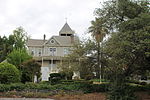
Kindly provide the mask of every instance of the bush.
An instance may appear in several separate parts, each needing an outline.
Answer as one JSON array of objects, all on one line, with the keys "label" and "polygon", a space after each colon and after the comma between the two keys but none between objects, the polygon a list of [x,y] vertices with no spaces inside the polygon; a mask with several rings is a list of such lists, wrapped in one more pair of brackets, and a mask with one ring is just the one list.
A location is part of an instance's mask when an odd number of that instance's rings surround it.
[{"label": "bush", "polygon": [[50,78],[57,77],[61,77],[61,74],[57,73],[51,73],[50,76]]},{"label": "bush", "polygon": [[37,89],[38,88],[38,84],[30,82],[27,82],[25,85],[26,88],[24,89]]},{"label": "bush", "polygon": [[94,78],[94,75],[90,74],[85,76],[85,80],[90,80]]},{"label": "bush", "polygon": [[9,85],[11,91],[12,90],[21,91],[25,89],[26,88],[24,84],[20,83],[13,83]]},{"label": "bush", "polygon": [[71,80],[73,75],[73,72],[61,72],[58,74],[60,74],[62,79],[64,79]]},{"label": "bush", "polygon": [[109,82],[109,81],[105,79],[100,79],[102,80],[98,79],[92,79],[89,81],[97,82],[101,82],[99,81],[104,82]]},{"label": "bush", "polygon": [[51,74],[50,75],[49,80],[51,84],[56,84],[60,83],[61,78],[61,74],[57,73],[53,73]]},{"label": "bush", "polygon": [[116,82],[112,82],[110,85],[108,95],[109,100],[136,100],[136,96],[134,94],[134,90],[128,85],[122,82],[119,83],[119,81],[114,81]]},{"label": "bush", "polygon": [[10,86],[6,84],[0,84],[0,92],[10,91],[8,90],[10,90]]},{"label": "bush", "polygon": [[37,89],[40,90],[55,90],[55,87],[49,84],[38,84],[38,85]]},{"label": "bush", "polygon": [[92,90],[91,92],[107,92],[108,90],[109,84],[93,84],[92,86],[91,84]]},{"label": "bush", "polygon": [[7,83],[13,83],[21,81],[20,80],[20,73],[18,69],[13,65],[8,63],[0,63],[0,83],[4,84]]},{"label": "bush", "polygon": [[150,84],[146,84],[148,85],[131,85],[129,86],[132,90],[136,92],[139,91],[149,91],[150,89]]}]

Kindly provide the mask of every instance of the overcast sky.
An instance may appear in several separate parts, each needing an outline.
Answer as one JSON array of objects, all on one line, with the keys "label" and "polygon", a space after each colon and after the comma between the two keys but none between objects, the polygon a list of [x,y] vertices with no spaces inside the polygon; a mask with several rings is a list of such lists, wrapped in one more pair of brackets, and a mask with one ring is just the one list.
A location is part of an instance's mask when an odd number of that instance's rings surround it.
[{"label": "overcast sky", "polygon": [[100,7],[100,1],[102,2],[103,0],[0,0],[0,36],[6,35],[7,36],[12,33],[13,30],[20,26],[22,26],[31,38],[38,39],[43,39],[43,34],[47,34],[46,35],[47,40],[49,38],[53,35],[58,35],[60,30],[63,26],[65,24],[66,20],[67,17],[67,21],[71,28],[76,32],[78,36],[83,37],[85,32],[86,34],[87,29],[90,25],[90,21],[95,18],[94,17],[93,13],[95,9],[96,8]]}]

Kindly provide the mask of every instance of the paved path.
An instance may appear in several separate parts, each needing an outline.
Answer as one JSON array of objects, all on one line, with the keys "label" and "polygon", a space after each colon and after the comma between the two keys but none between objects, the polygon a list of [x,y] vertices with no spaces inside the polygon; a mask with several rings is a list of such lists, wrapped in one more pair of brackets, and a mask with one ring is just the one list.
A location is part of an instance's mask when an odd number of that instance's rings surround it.
[{"label": "paved path", "polygon": [[55,99],[44,98],[46,99],[42,98],[0,98],[0,100],[53,100]]}]

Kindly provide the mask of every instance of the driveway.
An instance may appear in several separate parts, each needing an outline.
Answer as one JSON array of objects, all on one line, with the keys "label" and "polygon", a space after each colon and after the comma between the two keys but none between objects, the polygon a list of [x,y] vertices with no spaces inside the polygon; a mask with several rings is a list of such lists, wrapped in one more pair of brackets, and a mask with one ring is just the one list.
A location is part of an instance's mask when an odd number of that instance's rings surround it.
[{"label": "driveway", "polygon": [[46,99],[42,98],[0,98],[0,100],[53,100],[55,99],[44,98]]}]

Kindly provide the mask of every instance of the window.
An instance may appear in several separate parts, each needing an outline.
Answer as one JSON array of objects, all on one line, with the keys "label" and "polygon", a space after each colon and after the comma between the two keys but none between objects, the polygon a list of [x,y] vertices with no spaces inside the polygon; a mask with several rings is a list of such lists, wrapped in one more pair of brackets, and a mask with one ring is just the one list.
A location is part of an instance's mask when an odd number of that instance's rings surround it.
[{"label": "window", "polygon": [[32,56],[34,56],[34,50],[32,50],[31,53]]},{"label": "window", "polygon": [[54,42],[53,38],[51,41],[52,45]]},{"label": "window", "polygon": [[56,56],[56,48],[50,48],[50,55],[52,56]]}]

